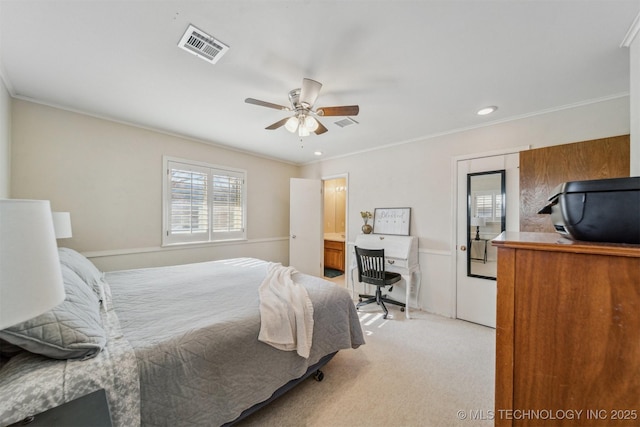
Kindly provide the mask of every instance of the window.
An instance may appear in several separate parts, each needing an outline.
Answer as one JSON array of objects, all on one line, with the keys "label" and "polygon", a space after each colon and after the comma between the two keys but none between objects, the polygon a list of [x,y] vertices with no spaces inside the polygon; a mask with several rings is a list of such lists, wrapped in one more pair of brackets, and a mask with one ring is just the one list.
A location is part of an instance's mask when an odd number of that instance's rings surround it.
[{"label": "window", "polygon": [[472,210],[473,216],[485,218],[487,222],[500,222],[502,218],[502,200],[503,196],[502,194],[489,191],[479,191],[473,193],[473,201]]},{"label": "window", "polygon": [[163,245],[182,243],[198,243],[231,240],[245,239],[246,197],[246,171],[210,165],[198,162],[164,157],[165,178],[163,192]]}]

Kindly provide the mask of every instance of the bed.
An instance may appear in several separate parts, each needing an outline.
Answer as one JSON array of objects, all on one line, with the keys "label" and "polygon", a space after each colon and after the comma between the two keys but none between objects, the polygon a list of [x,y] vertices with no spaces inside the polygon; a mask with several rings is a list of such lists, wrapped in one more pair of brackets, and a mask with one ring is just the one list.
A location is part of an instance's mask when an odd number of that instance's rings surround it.
[{"label": "bed", "polygon": [[[295,283],[304,287],[313,305],[313,338],[308,357],[302,357],[295,351],[284,351],[257,340],[261,325],[259,289],[271,264],[259,259],[241,258],[175,266],[100,273],[90,262],[75,251],[60,249],[64,277],[71,269],[92,292],[99,304],[99,321],[105,337],[102,347],[92,341],[85,359],[57,359],[34,353],[40,349],[16,351],[7,361],[6,353],[0,373],[0,425],[6,425],[100,389],[105,389],[114,426],[217,425],[233,424],[316,371],[340,350],[360,347],[364,340],[356,310],[347,290],[320,278],[298,273],[291,276]],[[22,344],[5,331],[0,331],[0,340],[11,341]],[[65,286],[69,298],[68,281],[65,276]]]}]

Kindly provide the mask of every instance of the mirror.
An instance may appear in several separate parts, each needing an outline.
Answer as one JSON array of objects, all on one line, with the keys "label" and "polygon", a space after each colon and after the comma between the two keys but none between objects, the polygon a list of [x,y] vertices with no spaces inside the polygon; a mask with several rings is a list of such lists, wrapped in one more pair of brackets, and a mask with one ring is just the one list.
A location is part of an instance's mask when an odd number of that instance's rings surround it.
[{"label": "mirror", "polygon": [[496,280],[497,272],[497,250],[491,243],[505,228],[506,209],[505,198],[505,170],[467,174],[467,276],[476,277],[492,280]]}]

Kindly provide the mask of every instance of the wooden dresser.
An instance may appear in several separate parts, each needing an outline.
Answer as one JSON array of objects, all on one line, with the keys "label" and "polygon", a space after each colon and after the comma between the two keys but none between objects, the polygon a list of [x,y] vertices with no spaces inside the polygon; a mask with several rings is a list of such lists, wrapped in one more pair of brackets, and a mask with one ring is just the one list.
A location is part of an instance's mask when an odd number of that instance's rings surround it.
[{"label": "wooden dresser", "polygon": [[495,426],[640,426],[640,246],[572,241],[554,233],[529,233],[505,232],[492,242],[498,249],[496,356]]}]

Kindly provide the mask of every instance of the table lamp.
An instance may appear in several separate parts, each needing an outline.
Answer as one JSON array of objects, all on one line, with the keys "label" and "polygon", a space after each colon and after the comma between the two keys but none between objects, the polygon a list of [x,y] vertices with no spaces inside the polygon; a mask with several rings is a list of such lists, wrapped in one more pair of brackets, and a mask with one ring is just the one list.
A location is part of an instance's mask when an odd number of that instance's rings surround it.
[{"label": "table lamp", "polygon": [[479,228],[485,226],[486,224],[486,219],[482,217],[472,217],[471,220],[471,226],[476,226],[476,233],[475,240],[480,240],[479,232]]},{"label": "table lamp", "polygon": [[49,201],[41,200],[0,199],[0,330],[38,316],[64,301],[65,294],[53,224],[53,219]]}]

